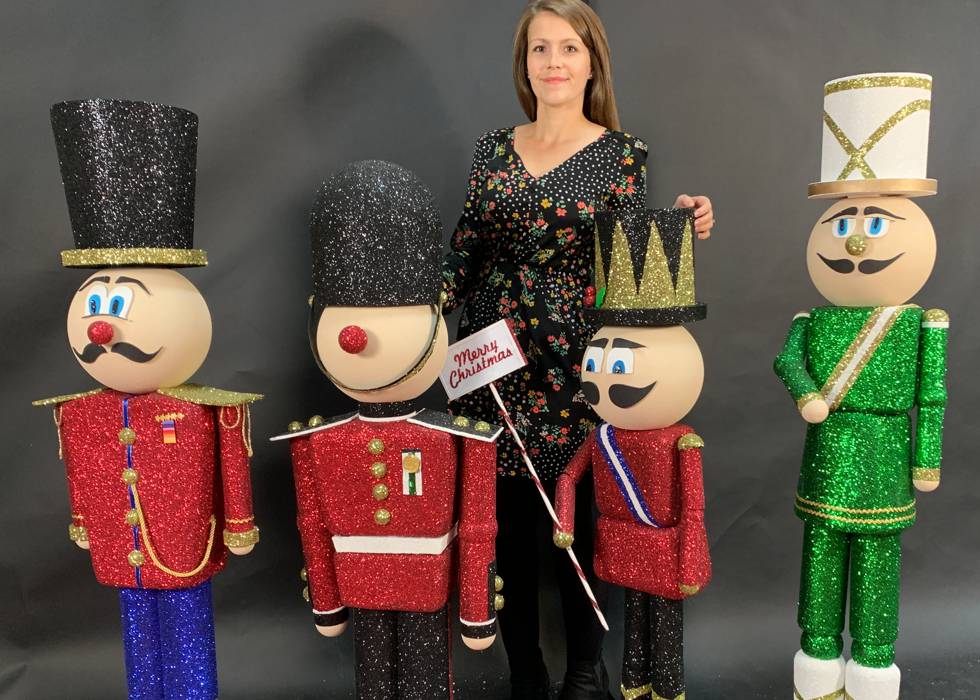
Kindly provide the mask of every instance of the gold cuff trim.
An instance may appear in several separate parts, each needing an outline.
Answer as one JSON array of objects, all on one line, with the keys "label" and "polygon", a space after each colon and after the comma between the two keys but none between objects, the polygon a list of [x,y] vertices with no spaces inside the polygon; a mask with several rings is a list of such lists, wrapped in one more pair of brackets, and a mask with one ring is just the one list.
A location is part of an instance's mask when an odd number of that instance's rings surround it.
[{"label": "gold cuff trim", "polygon": [[794,687],[794,696],[795,700],[840,700],[845,697],[845,690],[842,688],[818,697],[810,698],[804,698],[800,692]]},{"label": "gold cuff trim", "polygon": [[152,265],[183,267],[207,266],[207,252],[197,249],[165,248],[88,248],[61,251],[61,259],[64,267],[108,267]]},{"label": "gold cuff trim", "polygon": [[702,438],[695,433],[688,433],[679,438],[677,444],[678,450],[699,449],[704,447],[704,442]]},{"label": "gold cuff trim", "polygon": [[224,544],[229,547],[233,547],[238,548],[253,545],[259,542],[259,529],[253,526],[249,531],[237,533],[224,530],[223,535]]},{"label": "gold cuff trim", "polygon": [[877,508],[871,509],[860,509],[835,506],[810,500],[796,494],[796,499],[799,503],[803,503],[810,506],[831,510],[839,511],[849,514],[868,514],[891,513],[901,513],[907,511],[915,507],[915,500],[903,506]]},{"label": "gold cuff trim", "polygon": [[822,394],[818,392],[808,392],[800,397],[796,402],[797,408],[802,411],[803,407],[814,400],[823,400],[824,398]]},{"label": "gold cuff trim", "polygon": [[254,520],[254,515],[251,515],[245,518],[236,519],[230,518],[225,518],[225,522],[229,524],[244,524],[250,522]]},{"label": "gold cuff trim", "polygon": [[573,534],[559,530],[553,533],[553,541],[556,546],[562,549],[568,549],[573,544],[574,540]]},{"label": "gold cuff trim", "polygon": [[674,698],[668,698],[660,695],[655,691],[651,689],[651,700],[685,700],[686,694],[687,693],[683,692]]},{"label": "gold cuff trim", "polygon": [[926,89],[932,91],[932,79],[923,76],[903,75],[899,76],[889,75],[879,75],[848,79],[827,83],[824,88],[824,96],[838,92],[850,90],[883,87],[902,87]]},{"label": "gold cuff trim", "polygon": [[627,688],[623,685],[621,685],[620,689],[624,700],[635,700],[651,693],[652,689],[650,683],[642,686],[634,688]]},{"label": "gold cuff trim", "polygon": [[78,526],[73,524],[68,524],[68,533],[69,539],[73,542],[77,542],[79,541],[84,542],[88,541],[88,533],[86,528],[82,526]]},{"label": "gold cuff trim", "polygon": [[930,468],[914,467],[912,470],[912,478],[916,480],[929,481],[940,481],[940,468]]}]

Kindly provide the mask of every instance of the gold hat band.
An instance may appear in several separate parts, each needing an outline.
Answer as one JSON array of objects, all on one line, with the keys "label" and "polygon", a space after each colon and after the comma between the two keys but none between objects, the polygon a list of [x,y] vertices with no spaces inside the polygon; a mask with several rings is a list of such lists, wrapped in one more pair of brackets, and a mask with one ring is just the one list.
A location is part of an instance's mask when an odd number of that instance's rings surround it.
[{"label": "gold hat band", "polygon": [[888,195],[910,197],[930,196],[937,194],[937,180],[929,178],[884,178],[880,179],[858,179],[811,183],[808,187],[808,199],[820,199]]},{"label": "gold hat band", "polygon": [[208,265],[206,251],[198,249],[168,248],[85,248],[62,251],[61,255],[63,267],[109,267],[132,266],[157,266],[191,267]]}]

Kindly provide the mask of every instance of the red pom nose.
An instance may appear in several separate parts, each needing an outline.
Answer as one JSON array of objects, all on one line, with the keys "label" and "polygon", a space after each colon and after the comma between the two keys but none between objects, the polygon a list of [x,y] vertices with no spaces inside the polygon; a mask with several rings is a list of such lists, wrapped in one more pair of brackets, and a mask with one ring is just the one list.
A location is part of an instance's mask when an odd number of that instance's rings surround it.
[{"label": "red pom nose", "polygon": [[338,336],[338,341],[342,349],[346,352],[352,354],[357,354],[363,351],[366,347],[368,339],[366,333],[361,327],[354,325],[349,325],[342,329]]},{"label": "red pom nose", "polygon": [[111,342],[113,337],[113,329],[110,324],[104,321],[96,321],[89,326],[87,332],[88,337],[92,343],[99,345],[107,344]]}]

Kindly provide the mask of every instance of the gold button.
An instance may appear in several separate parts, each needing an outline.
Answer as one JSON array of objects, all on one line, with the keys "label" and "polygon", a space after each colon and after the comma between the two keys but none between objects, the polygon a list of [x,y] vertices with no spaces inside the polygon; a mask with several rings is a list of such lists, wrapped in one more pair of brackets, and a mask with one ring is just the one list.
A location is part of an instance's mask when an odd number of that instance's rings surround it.
[{"label": "gold button", "polygon": [[388,487],[384,484],[375,484],[372,490],[372,494],[375,500],[383,500],[389,497],[389,491]]},{"label": "gold button", "polygon": [[499,575],[494,577],[494,586],[495,592],[499,593],[502,589],[504,584],[503,579]]},{"label": "gold button", "polygon": [[367,448],[370,454],[375,455],[381,454],[384,450],[384,444],[382,440],[378,438],[372,438],[368,443]]},{"label": "gold button", "polygon": [[132,526],[136,526],[139,522],[137,510],[131,509],[125,513],[125,520],[126,524]]},{"label": "gold button", "polygon": [[497,611],[501,610],[504,606],[504,596],[498,593],[494,597],[494,609]]},{"label": "gold button", "polygon": [[408,455],[403,457],[402,462],[404,471],[411,474],[417,473],[421,467],[421,462],[420,458],[414,455]]},{"label": "gold button", "polygon": [[301,430],[304,428],[303,424],[299,421],[293,421],[288,424],[287,429],[290,432],[296,432]]},{"label": "gold button", "polygon": [[458,416],[453,419],[453,424],[460,427],[468,427],[470,423],[469,419],[464,416]]},{"label": "gold button", "polygon": [[302,568],[299,575],[301,580],[303,581],[307,581],[308,579],[308,575],[307,570],[306,568]]},{"label": "gold button", "polygon": [[391,514],[387,509],[381,508],[376,511],[374,515],[374,519],[377,524],[382,526],[386,525],[390,522],[391,518]]},{"label": "gold button", "polygon": [[118,436],[120,444],[127,445],[132,445],[136,439],[136,433],[132,428],[124,427],[119,432]]},{"label": "gold button", "polygon": [[132,550],[128,555],[127,559],[129,564],[134,567],[138,567],[144,564],[145,558],[142,552],[138,550]]},{"label": "gold button", "polygon": [[474,425],[474,429],[479,432],[489,432],[491,428],[490,424],[484,421],[479,421]]},{"label": "gold button", "polygon": [[129,485],[135,484],[138,480],[138,474],[135,469],[127,468],[122,473],[121,477],[122,481]]},{"label": "gold button", "polygon": [[303,588],[302,595],[304,600],[308,602],[310,601],[310,597],[309,590],[308,586]]},{"label": "gold button", "polygon": [[308,427],[317,427],[324,424],[325,422],[324,418],[319,415],[313,415],[308,421]]},{"label": "gold button", "polygon": [[379,479],[383,478],[386,474],[387,470],[386,464],[383,462],[374,462],[371,467],[371,473],[374,478]]}]

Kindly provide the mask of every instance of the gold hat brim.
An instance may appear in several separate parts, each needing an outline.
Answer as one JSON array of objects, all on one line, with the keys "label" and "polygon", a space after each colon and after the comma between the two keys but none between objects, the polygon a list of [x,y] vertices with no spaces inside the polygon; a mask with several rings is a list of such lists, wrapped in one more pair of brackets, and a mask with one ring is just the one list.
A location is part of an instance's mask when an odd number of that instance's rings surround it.
[{"label": "gold hat brim", "polygon": [[187,267],[200,267],[208,264],[206,251],[198,249],[168,248],[88,248],[61,251],[62,266],[74,268],[94,268],[136,266]]},{"label": "gold hat brim", "polygon": [[937,180],[927,178],[890,178],[888,179],[870,179],[846,180],[811,183],[808,187],[808,199],[824,199],[888,195],[910,197],[934,196],[937,192]]}]

